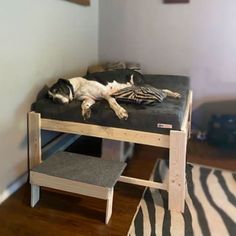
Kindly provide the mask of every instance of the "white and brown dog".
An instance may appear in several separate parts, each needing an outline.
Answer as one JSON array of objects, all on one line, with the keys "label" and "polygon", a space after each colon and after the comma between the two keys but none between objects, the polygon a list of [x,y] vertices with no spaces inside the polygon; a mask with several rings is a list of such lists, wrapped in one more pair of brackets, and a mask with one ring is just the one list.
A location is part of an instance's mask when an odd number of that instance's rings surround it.
[{"label": "white and brown dog", "polygon": [[[105,99],[118,117],[120,119],[127,119],[128,115],[127,111],[121,106],[117,102],[115,98],[110,96],[120,90],[135,85],[134,80],[140,80],[140,78],[135,78],[131,74],[126,83],[118,83],[117,81],[109,82],[105,85],[93,80],[88,80],[82,77],[77,77],[69,79],[59,79],[48,91],[48,95],[53,101],[57,103],[66,104],[70,102],[75,99],[83,102],[81,106],[84,119],[90,118],[91,112],[91,107],[95,102],[97,100]],[[165,94],[165,96],[170,96],[176,98],[180,97],[180,93],[175,93],[169,90],[162,90]]]}]

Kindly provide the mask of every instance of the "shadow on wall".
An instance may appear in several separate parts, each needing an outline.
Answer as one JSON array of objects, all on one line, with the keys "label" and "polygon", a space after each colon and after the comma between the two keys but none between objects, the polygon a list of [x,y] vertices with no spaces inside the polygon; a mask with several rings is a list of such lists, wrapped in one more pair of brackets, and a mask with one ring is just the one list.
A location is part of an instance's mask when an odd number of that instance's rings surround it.
[{"label": "shadow on wall", "polygon": [[[0,131],[0,151],[5,154],[0,157],[0,171],[1,175],[0,188],[0,193],[8,186],[28,170],[28,152],[27,145],[28,147],[27,124],[27,114],[30,110],[31,104],[35,99],[36,89],[34,88],[26,95],[24,101],[18,105],[14,112],[12,116],[13,119],[9,119],[8,117],[1,117],[5,119]],[[44,131],[42,135],[43,136],[42,145],[59,135],[57,132],[48,132]],[[5,105],[8,106],[7,102]]]},{"label": "shadow on wall", "polygon": [[236,98],[235,100],[217,101],[204,103],[197,108],[192,112],[192,128],[196,130],[206,131],[208,126],[208,122],[210,121],[212,115],[222,115],[226,114],[233,115],[231,114],[236,115],[236,108],[235,110],[236,104]]},{"label": "shadow on wall", "polygon": [[[25,96],[24,101],[19,104],[13,112],[11,116],[2,116],[2,120],[3,124],[0,131],[0,137],[1,141],[0,146],[1,152],[5,154],[0,157],[0,173],[1,171],[0,192],[1,192],[11,185],[12,183],[26,172],[28,168],[27,153],[27,112],[29,109],[29,101],[32,101],[35,91],[31,91]],[[9,104],[5,102],[4,106],[9,106]]]}]

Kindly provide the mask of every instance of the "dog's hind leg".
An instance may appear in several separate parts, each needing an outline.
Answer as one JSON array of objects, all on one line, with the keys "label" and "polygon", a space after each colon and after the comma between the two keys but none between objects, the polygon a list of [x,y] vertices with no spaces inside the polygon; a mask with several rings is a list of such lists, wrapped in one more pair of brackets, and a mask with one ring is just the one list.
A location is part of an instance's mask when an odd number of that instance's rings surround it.
[{"label": "dog's hind leg", "polygon": [[108,95],[106,95],[105,97],[104,95],[104,100],[105,98],[108,102],[110,106],[119,118],[120,119],[125,119],[125,121],[128,117],[128,114],[126,110],[121,106],[119,105],[115,99],[115,98],[112,97]]},{"label": "dog's hind leg", "polygon": [[171,91],[171,90],[166,89],[162,89],[163,93],[164,91],[168,97],[179,98],[181,98],[181,95],[179,93]]},{"label": "dog's hind leg", "polygon": [[82,115],[84,119],[85,120],[90,118],[91,114],[91,107],[95,102],[96,101],[90,98],[85,98],[83,101],[81,106],[82,110]]}]

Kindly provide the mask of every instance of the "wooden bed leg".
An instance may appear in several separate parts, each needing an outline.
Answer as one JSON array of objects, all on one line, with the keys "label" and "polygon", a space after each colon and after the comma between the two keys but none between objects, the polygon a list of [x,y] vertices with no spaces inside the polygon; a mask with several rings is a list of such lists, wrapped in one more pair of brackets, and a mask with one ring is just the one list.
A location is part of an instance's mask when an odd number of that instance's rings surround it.
[{"label": "wooden bed leg", "polygon": [[187,135],[187,131],[179,131],[171,130],[170,133],[170,148],[169,153],[170,151],[169,164],[169,184],[168,188],[169,196],[168,204],[169,210],[173,210],[179,212],[184,212],[185,198],[186,184],[185,186],[186,179],[185,181],[186,159],[186,155]]},{"label": "wooden bed leg", "polygon": [[108,191],[108,196],[106,208],[106,214],[105,223],[108,224],[112,214],[113,198],[114,188],[110,188]]},{"label": "wooden bed leg", "polygon": [[37,203],[39,201],[40,195],[40,187],[37,185],[31,184],[31,207],[34,207]]},{"label": "wooden bed leg", "polygon": [[29,112],[28,115],[28,130],[29,148],[29,168],[31,169],[41,163],[41,118],[39,113],[31,112]]}]

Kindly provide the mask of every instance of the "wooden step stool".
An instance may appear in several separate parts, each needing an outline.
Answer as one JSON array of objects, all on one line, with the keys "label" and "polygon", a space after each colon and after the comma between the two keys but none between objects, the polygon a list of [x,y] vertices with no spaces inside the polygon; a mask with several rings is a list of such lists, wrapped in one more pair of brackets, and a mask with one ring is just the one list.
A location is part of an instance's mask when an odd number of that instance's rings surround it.
[{"label": "wooden step stool", "polygon": [[66,152],[58,152],[30,171],[31,197],[31,205],[33,208],[39,200],[40,194],[40,186],[80,194],[97,198],[107,200],[105,223],[108,223],[112,213],[113,197],[114,186],[126,166],[126,163],[110,160],[105,160],[98,158]]}]

